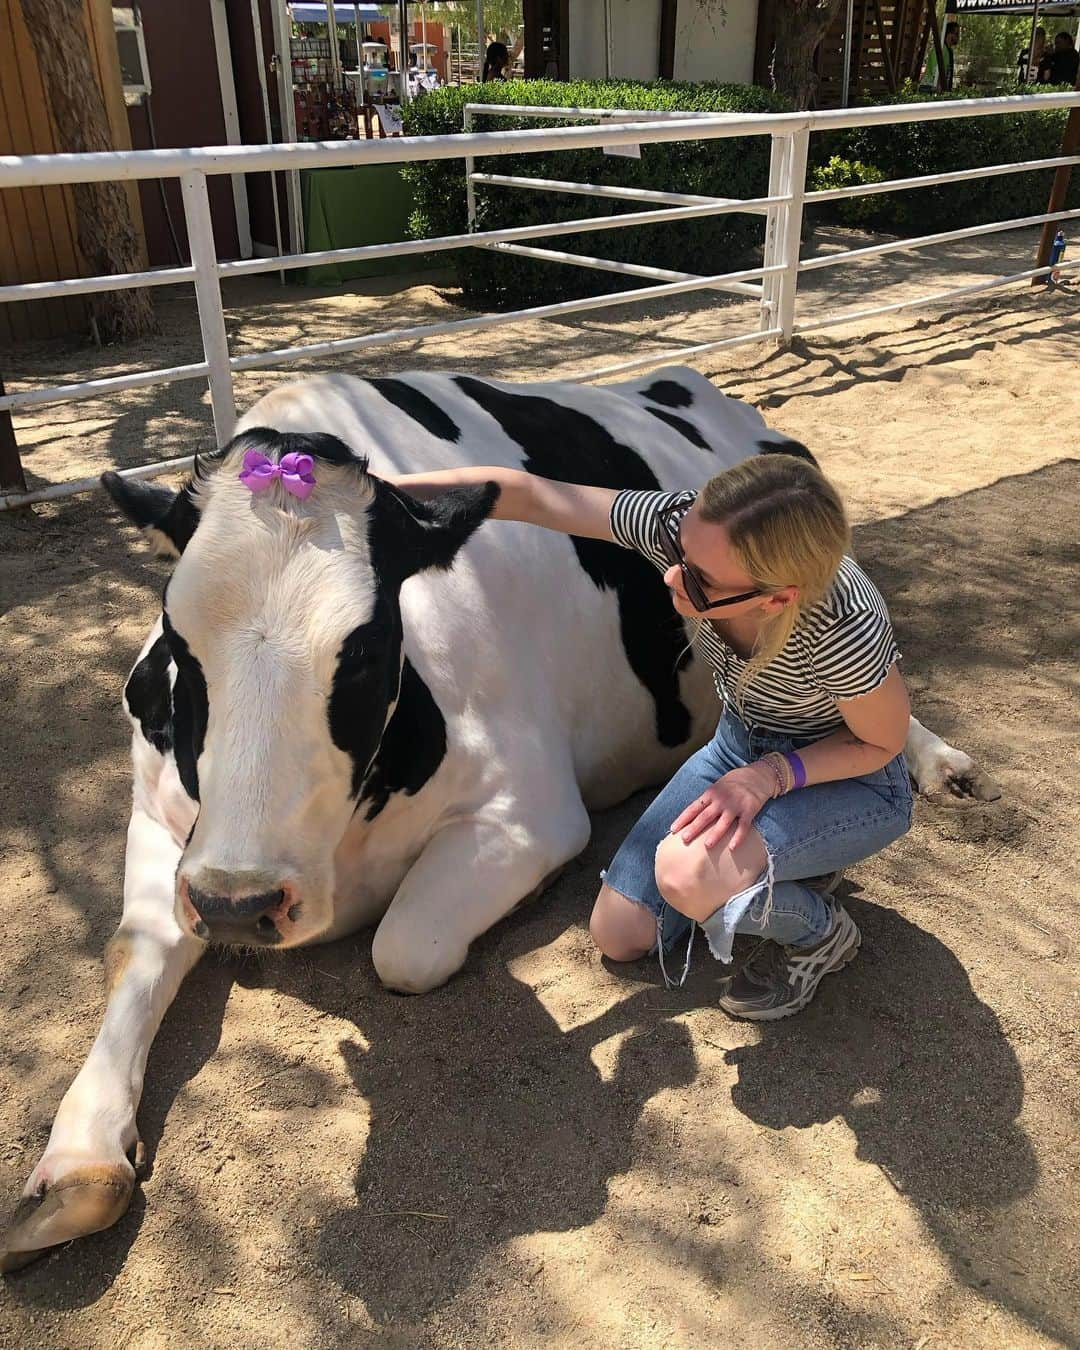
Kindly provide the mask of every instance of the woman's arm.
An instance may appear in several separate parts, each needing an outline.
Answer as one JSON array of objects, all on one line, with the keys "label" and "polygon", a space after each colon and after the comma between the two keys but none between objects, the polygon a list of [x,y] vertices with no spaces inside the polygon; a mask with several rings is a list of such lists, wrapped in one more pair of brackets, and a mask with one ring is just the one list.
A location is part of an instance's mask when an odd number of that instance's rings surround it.
[{"label": "woman's arm", "polygon": [[[846,727],[797,751],[806,769],[806,786],[867,775],[881,769],[903,749],[907,736],[910,712],[908,694],[898,667],[895,663],[878,688],[857,698],[836,701]],[[702,834],[707,847],[715,847],[734,826],[729,847],[736,848],[749,833],[755,816],[777,791],[777,778],[768,762],[757,761],[728,772],[676,818],[670,829],[688,843]]]},{"label": "woman's arm", "polygon": [[501,490],[491,515],[495,518],[535,524],[561,533],[611,541],[610,512],[617,490],[549,480],[525,471],[497,466],[467,466],[455,469],[394,476],[387,481],[422,500],[452,488],[495,482]]},{"label": "woman's arm", "polygon": [[907,737],[910,714],[908,694],[898,666],[894,664],[885,679],[871,692],[856,698],[837,701],[837,707],[846,725],[840,730],[798,751],[806,768],[808,784],[833,781],[870,774],[881,768],[903,750]]}]

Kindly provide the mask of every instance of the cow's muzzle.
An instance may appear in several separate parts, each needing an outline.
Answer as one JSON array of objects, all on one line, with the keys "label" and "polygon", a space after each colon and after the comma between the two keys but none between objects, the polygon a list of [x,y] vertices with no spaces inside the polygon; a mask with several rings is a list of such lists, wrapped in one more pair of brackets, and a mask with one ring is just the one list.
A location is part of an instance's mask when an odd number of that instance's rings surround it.
[{"label": "cow's muzzle", "polygon": [[219,895],[186,882],[182,886],[183,908],[196,936],[209,943],[246,946],[272,946],[283,942],[283,927],[295,919],[298,906],[284,887],[247,895]]}]

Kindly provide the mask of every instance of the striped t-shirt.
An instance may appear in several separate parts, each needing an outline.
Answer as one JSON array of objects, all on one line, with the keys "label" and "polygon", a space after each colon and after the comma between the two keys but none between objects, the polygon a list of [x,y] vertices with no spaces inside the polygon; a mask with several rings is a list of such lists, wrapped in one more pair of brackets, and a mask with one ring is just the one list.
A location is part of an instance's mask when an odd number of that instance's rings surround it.
[{"label": "striped t-shirt", "polygon": [[[717,694],[752,727],[797,738],[818,739],[844,725],[835,701],[857,697],[872,691],[883,681],[900,656],[885,603],[877,589],[852,558],[844,556],[832,586],[820,602],[805,614],[779,654],[747,683],[736,706],[733,693],[746,664],[724,640],[712,622],[704,619],[696,646],[712,667]],[[658,545],[659,509],[679,505],[688,510],[697,496],[696,491],[672,492],[622,490],[613,501],[610,522],[615,541],[640,553],[664,572],[669,566]]]}]

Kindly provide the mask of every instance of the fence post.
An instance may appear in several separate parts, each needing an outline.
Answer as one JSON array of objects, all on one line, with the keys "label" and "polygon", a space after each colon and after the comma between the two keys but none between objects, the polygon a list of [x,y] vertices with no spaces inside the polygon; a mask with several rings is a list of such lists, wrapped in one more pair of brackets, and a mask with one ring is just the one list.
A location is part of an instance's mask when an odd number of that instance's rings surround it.
[{"label": "fence post", "polygon": [[[475,187],[472,176],[474,171],[474,160],[472,156],[465,156],[466,190],[468,226],[470,233],[476,229],[476,210]],[[471,111],[466,107],[463,116],[463,129],[466,134],[473,130],[473,119]]]},{"label": "fence post", "polygon": [[789,135],[790,146],[786,155],[782,189],[784,194],[792,198],[782,209],[781,225],[780,256],[777,260],[786,269],[778,275],[777,301],[773,324],[781,330],[777,342],[780,347],[788,347],[793,336],[803,216],[810,131],[808,126]]},{"label": "fence post", "polygon": [[[782,195],[786,160],[791,139],[785,135],[772,134],[770,138],[770,158],[768,188],[767,196],[772,197]],[[782,238],[783,206],[773,205],[767,208],[764,246],[763,251],[763,267],[775,266],[780,260],[779,246]],[[759,320],[759,331],[766,331],[776,326],[776,314],[778,297],[778,275],[762,277],[762,295]]]},{"label": "fence post", "polygon": [[216,250],[205,172],[190,171],[181,175],[182,196],[192,263],[195,269],[195,288],[204,355],[209,368],[208,380],[216,440],[220,447],[232,437],[236,421],[236,414],[228,345],[223,311]]},{"label": "fence post", "polygon": [[[27,486],[16,440],[10,410],[0,410],[0,495],[26,493]],[[5,390],[2,378],[0,378],[0,397],[4,396]]]}]

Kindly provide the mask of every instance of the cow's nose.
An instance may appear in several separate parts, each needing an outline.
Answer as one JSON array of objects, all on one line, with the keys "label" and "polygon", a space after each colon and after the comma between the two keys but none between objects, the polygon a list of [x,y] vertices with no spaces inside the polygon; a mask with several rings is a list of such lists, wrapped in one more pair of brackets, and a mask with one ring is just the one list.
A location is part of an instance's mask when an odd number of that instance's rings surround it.
[{"label": "cow's nose", "polygon": [[189,882],[186,888],[187,899],[198,918],[194,926],[197,935],[207,941],[237,945],[273,945],[281,942],[282,936],[274,918],[281,914],[285,901],[285,892],[283,888],[241,896],[223,896],[202,889]]}]

